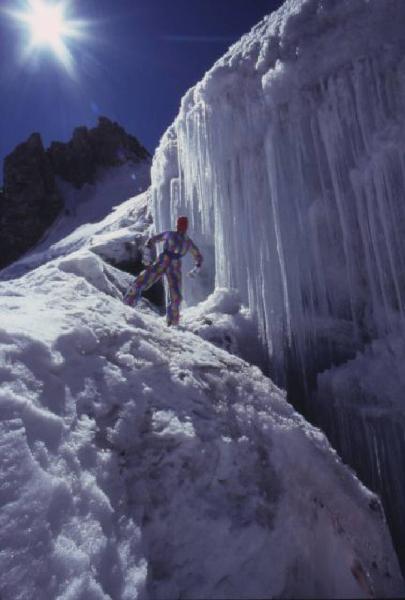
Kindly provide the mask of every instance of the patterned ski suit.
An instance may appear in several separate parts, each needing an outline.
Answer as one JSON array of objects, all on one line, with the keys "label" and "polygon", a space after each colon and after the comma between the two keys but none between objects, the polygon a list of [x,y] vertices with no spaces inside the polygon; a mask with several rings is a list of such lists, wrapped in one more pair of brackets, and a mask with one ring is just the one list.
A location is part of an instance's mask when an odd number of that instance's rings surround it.
[{"label": "patterned ski suit", "polygon": [[181,291],[182,282],[181,259],[189,250],[192,255],[196,266],[199,267],[202,263],[203,257],[198,248],[187,235],[176,231],[166,231],[152,237],[148,242],[148,247],[163,241],[163,251],[158,257],[154,264],[148,267],[139,275],[131,286],[124,298],[125,303],[131,305],[135,304],[140,299],[142,291],[146,290],[160,279],[165,274],[167,278],[169,290],[169,304],[167,308],[167,325],[178,324],[180,315],[179,310],[182,297]]}]

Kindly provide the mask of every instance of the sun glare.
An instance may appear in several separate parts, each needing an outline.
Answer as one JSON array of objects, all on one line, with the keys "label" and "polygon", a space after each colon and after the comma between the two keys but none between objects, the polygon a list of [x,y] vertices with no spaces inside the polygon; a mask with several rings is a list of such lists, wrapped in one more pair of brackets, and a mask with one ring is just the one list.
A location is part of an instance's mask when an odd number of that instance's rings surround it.
[{"label": "sun glare", "polygon": [[72,56],[67,44],[67,38],[78,37],[80,33],[78,24],[65,18],[66,1],[53,2],[44,0],[28,0],[24,10],[20,11],[8,11],[11,16],[23,25],[27,27],[31,37],[29,46],[27,50],[28,55],[33,49],[46,48],[50,49],[65,67],[68,71],[72,72],[73,68],[73,61]]},{"label": "sun glare", "polygon": [[33,45],[48,45],[54,48],[61,42],[65,33],[63,17],[61,6],[49,6],[38,2],[34,4],[32,12],[26,15],[26,20],[30,27],[32,35],[32,41]]}]

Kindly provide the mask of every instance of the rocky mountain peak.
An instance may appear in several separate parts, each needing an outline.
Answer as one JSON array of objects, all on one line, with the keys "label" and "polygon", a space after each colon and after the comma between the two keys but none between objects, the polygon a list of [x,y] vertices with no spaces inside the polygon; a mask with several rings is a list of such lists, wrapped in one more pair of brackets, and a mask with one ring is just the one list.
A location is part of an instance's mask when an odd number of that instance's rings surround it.
[{"label": "rocky mountain peak", "polygon": [[51,164],[45,150],[39,133],[33,133],[27,141],[17,146],[11,154],[7,156],[4,162],[4,191],[1,198],[0,209],[0,268],[5,266],[20,256],[29,248],[36,243],[46,229],[52,223],[63,207],[63,201],[57,189],[54,175]]},{"label": "rocky mountain peak", "polygon": [[4,160],[4,182],[3,191],[0,190],[0,269],[15,261],[38,241],[60,213],[64,206],[63,199],[58,189],[56,176],[80,188],[87,183],[94,183],[99,173],[104,169],[120,166],[130,161],[136,164],[142,162],[151,162],[151,156],[135,137],[127,134],[123,127],[105,117],[100,117],[97,126],[93,128],[83,126],[75,128],[71,140],[66,143],[53,141],[49,148],[45,150],[40,133],[35,133],[30,135],[26,141],[18,145]]},{"label": "rocky mountain peak", "polygon": [[117,123],[103,116],[98,119],[98,125],[94,128],[89,129],[83,126],[75,128],[72,138],[68,143],[53,142],[48,150],[48,154],[54,173],[79,188],[86,183],[93,183],[99,169],[116,166],[131,161],[135,163],[151,159],[149,152],[143,147],[135,137],[130,135]]}]

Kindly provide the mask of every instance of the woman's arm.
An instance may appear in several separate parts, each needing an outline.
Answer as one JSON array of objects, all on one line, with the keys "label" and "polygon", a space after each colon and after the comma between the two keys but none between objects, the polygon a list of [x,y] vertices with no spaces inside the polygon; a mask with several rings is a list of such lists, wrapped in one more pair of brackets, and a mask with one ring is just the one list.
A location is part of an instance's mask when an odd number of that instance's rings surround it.
[{"label": "woman's arm", "polygon": [[203,256],[200,251],[199,249],[193,241],[189,238],[189,249],[191,253],[194,260],[195,265],[197,268],[201,267],[203,260]]},{"label": "woman's arm", "polygon": [[164,240],[167,233],[166,231],[151,237],[146,243],[146,247],[147,246],[151,248],[154,245],[159,242],[164,241]]}]

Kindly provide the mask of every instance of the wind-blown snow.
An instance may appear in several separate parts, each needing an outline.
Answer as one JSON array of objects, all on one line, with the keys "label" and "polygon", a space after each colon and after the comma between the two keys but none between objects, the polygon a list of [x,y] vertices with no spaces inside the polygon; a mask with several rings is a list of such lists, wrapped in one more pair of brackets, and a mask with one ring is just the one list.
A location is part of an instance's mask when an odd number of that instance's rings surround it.
[{"label": "wind-blown snow", "polygon": [[[395,430],[395,442],[381,446],[371,444],[381,428],[368,412],[374,401],[363,402],[361,370],[352,365],[356,392],[351,391],[350,414],[341,429],[336,427],[343,387],[334,398],[334,378],[340,379],[348,369],[335,373],[335,365],[352,359],[374,340],[390,336],[403,337],[405,288],[405,143],[405,38],[403,34],[405,3],[401,0],[287,0],[281,9],[264,20],[231,49],[183,99],[179,116],[162,139],[152,165],[152,192],[157,229],[169,228],[179,213],[189,214],[193,227],[193,235],[208,257],[207,276],[198,289],[186,286],[185,298],[192,305],[214,288],[235,288],[257,324],[262,343],[267,346],[270,373],[279,385],[304,390],[311,399],[307,410],[318,419],[321,411],[314,399],[335,409],[324,411],[323,428],[333,431],[337,446],[352,449],[344,454],[351,464],[373,464],[360,473],[383,495],[405,560],[403,517],[397,507],[405,505],[403,426],[398,427],[389,403],[377,399],[387,425],[386,438]],[[395,375],[395,364],[405,359],[401,353],[382,376],[385,382],[398,381],[394,396],[403,416],[404,387]],[[321,381],[319,395],[314,392],[317,374],[329,370]],[[367,443],[361,444],[355,431],[364,426]]]},{"label": "wind-blown snow", "polygon": [[[194,598],[340,597],[401,596],[405,591],[379,502],[340,461],[322,433],[307,424],[286,402],[283,394],[258,369],[186,331],[169,329],[144,303],[136,311],[122,304],[122,292],[131,277],[116,270],[86,247],[52,260],[14,281],[0,282],[0,447],[1,459],[0,488],[1,507],[0,592],[2,600],[41,598],[75,599]],[[238,299],[227,292],[219,292],[201,308],[201,314],[239,313]],[[189,321],[198,322],[198,309],[194,309]],[[142,220],[143,202],[137,206]]]}]

